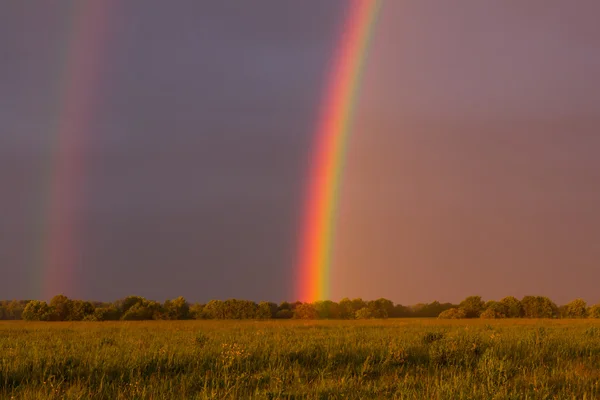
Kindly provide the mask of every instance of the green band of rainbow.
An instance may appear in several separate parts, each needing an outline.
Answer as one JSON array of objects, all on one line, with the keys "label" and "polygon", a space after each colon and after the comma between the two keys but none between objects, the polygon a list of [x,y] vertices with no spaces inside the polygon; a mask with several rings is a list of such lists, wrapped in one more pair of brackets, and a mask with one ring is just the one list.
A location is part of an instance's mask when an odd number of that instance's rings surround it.
[{"label": "green band of rainbow", "polygon": [[299,300],[309,302],[328,299],[330,287],[330,275],[333,252],[333,242],[338,200],[344,166],[345,154],[351,131],[354,109],[358,96],[360,82],[369,44],[381,5],[381,0],[352,0],[342,32],[337,53],[334,58],[328,86],[325,93],[320,121],[316,132],[314,156],[312,160],[308,191],[299,251],[299,264],[297,268],[296,295]]}]

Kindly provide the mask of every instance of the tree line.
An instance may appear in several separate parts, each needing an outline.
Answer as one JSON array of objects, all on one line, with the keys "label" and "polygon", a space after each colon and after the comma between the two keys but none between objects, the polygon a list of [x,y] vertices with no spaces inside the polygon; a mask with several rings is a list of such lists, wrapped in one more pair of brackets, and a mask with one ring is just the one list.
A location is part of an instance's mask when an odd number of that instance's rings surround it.
[{"label": "tree line", "polygon": [[367,301],[360,298],[352,299],[345,298],[338,302],[330,301],[319,301],[311,303],[293,302],[283,302],[279,304],[265,301],[257,303],[252,301],[235,299],[223,300],[212,300],[205,304],[198,303],[190,304],[182,296],[162,303],[137,296],[130,296],[110,303],[74,300],[62,295],[56,295],[49,303],[37,300],[23,301],[0,301],[0,320],[57,321],[110,321],[212,319],[354,319],[432,317],[447,319],[474,318],[600,318],[600,304],[589,307],[583,299],[576,299],[560,307],[548,298],[543,296],[526,296],[521,299],[509,296],[497,301],[484,302],[480,296],[469,296],[458,304],[435,302],[404,306],[383,298]]}]

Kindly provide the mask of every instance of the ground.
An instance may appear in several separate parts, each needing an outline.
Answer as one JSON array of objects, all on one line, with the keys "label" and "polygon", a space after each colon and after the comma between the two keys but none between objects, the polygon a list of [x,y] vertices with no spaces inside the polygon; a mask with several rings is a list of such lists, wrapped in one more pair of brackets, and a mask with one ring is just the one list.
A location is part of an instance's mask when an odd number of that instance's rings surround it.
[{"label": "ground", "polygon": [[345,399],[349,398],[448,399],[600,399],[600,320],[470,320],[444,321],[433,319],[397,319],[392,320],[344,321],[188,321],[42,323],[0,322],[0,398],[31,399],[61,398],[72,399],[158,399],[162,398],[221,399]]}]

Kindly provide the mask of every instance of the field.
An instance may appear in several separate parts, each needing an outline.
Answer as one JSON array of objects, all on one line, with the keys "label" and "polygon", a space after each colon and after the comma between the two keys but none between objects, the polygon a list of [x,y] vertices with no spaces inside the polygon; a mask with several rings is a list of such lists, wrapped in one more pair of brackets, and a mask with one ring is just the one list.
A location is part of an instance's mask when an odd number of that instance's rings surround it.
[{"label": "field", "polygon": [[0,324],[0,399],[88,398],[103,399],[181,398],[332,399],[365,398],[438,399],[600,399],[600,322],[587,320],[495,320],[446,321],[422,319],[399,319],[395,320],[342,321],[178,321],[79,323],[41,323],[5,322]]}]

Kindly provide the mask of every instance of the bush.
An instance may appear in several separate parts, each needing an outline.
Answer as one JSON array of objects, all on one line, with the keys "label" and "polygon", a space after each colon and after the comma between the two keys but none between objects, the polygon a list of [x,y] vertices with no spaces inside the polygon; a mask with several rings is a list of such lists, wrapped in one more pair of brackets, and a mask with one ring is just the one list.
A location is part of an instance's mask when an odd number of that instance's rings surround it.
[{"label": "bush", "polygon": [[355,316],[356,319],[370,319],[374,318],[373,314],[369,308],[365,307],[356,311]]},{"label": "bush", "polygon": [[589,308],[588,313],[589,318],[600,318],[600,303]]},{"label": "bush", "polygon": [[276,319],[289,319],[293,318],[294,314],[295,313],[291,310],[288,309],[278,310],[275,316]]},{"label": "bush", "polygon": [[443,319],[460,319],[467,318],[467,314],[466,313],[463,309],[455,307],[447,310],[439,314],[438,318]]},{"label": "bush", "polygon": [[22,316],[24,320],[31,321],[49,321],[52,315],[52,310],[45,301],[32,300],[34,301],[29,302],[23,311]]},{"label": "bush", "polygon": [[586,302],[582,299],[575,299],[569,303],[565,306],[566,318],[583,318],[587,317],[587,306]]},{"label": "bush", "polygon": [[479,318],[490,319],[502,318],[506,318],[506,315],[492,308],[489,308],[480,314]]},{"label": "bush", "polygon": [[297,306],[294,312],[294,318],[299,319],[318,319],[319,316],[317,311],[313,305],[309,303],[304,303]]}]

